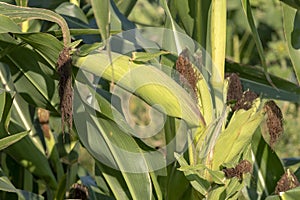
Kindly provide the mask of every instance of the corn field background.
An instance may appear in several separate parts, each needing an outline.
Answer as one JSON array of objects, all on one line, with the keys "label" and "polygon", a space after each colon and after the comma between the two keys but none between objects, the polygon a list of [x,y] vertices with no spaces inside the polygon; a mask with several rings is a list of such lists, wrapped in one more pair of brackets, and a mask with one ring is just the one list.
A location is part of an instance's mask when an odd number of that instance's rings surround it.
[{"label": "corn field background", "polygon": [[300,195],[299,103],[300,99],[300,0],[185,0],[0,0],[0,199],[171,199],[297,199]]}]

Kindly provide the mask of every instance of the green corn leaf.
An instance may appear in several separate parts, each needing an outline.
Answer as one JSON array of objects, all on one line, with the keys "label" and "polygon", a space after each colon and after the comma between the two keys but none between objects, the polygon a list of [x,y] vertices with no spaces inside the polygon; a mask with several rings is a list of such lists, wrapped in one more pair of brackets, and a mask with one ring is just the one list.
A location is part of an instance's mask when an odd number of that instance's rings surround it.
[{"label": "green corn leaf", "polygon": [[278,195],[282,198],[281,199],[289,200],[293,200],[299,198],[300,192],[300,187],[298,187],[293,189],[292,189],[285,192],[280,193],[280,195]]},{"label": "green corn leaf", "polygon": [[116,5],[121,13],[125,16],[128,17],[135,5],[136,5],[137,1],[138,0],[118,0],[116,3]]},{"label": "green corn leaf", "polygon": [[[225,184],[225,176],[224,172],[220,171],[213,171],[208,168],[203,164],[197,164],[193,166],[188,165],[180,167],[178,170],[185,172],[186,171],[194,171],[194,173],[198,173],[196,172],[207,170],[211,177],[213,182],[217,183],[218,184]],[[204,178],[203,176],[202,178]]]},{"label": "green corn leaf", "polygon": [[56,38],[53,36],[49,34],[45,33],[24,33],[20,34],[15,34],[21,39],[28,44],[29,44],[49,63],[50,63],[53,69],[56,69],[56,65],[58,58],[60,52],[63,47],[62,43]]},{"label": "green corn leaf", "polygon": [[110,35],[109,29],[110,17],[110,1],[108,0],[91,0],[91,2],[95,18],[101,34],[102,38],[102,40],[107,40]]},{"label": "green corn leaf", "polygon": [[193,8],[197,7],[195,5],[191,6],[188,4],[192,4],[195,2],[184,1],[176,0],[172,0],[168,3],[170,8],[170,12],[171,12],[173,18],[177,18],[177,21],[178,19],[180,25],[184,28],[185,32],[190,36],[192,36],[193,35],[194,23],[197,19],[192,17],[191,14],[192,14],[190,8],[190,7]]},{"label": "green corn leaf", "polygon": [[20,6],[25,7],[28,5],[28,0],[16,0],[16,5]]},{"label": "green corn leaf", "polygon": [[[116,84],[137,95],[151,105],[158,104],[165,110],[160,110],[171,116],[184,119],[190,126],[203,126],[205,123],[197,107],[185,90],[163,72],[154,67],[144,65],[140,65],[130,62],[130,57],[112,53],[113,58],[114,76],[114,80]],[[86,57],[79,57],[75,60],[74,64],[84,70],[86,70],[100,77],[110,80],[112,80],[112,68],[106,55],[101,52],[91,54]],[[101,66],[97,64],[101,62]]]},{"label": "green corn leaf", "polygon": [[[103,164],[99,162],[96,162],[96,175],[98,175],[99,176],[101,172],[101,174],[105,180],[105,182],[109,187],[113,194],[116,199],[122,199],[127,200],[132,199],[128,188],[126,183],[120,171],[118,171],[114,169],[112,169]],[[100,187],[102,187],[101,184]]]},{"label": "green corn leaf", "polygon": [[11,32],[15,33],[16,31],[16,33],[21,32],[21,30],[19,26],[11,19],[8,17],[4,15],[0,14],[1,25],[0,29],[0,33],[6,33]]},{"label": "green corn leaf", "polygon": [[[10,70],[12,74],[12,79],[15,81],[14,86],[21,96],[29,103],[49,110],[58,113],[58,109],[59,99],[57,89],[58,81],[49,76],[55,77],[55,73],[54,69],[49,66],[47,62],[39,55],[35,52],[25,47],[21,47],[15,46],[15,48],[4,58],[4,62],[10,66]],[[7,44],[0,42],[0,46],[7,47]],[[15,88],[11,88],[12,92]]]},{"label": "green corn leaf", "polygon": [[283,15],[284,31],[289,52],[290,56],[297,79],[299,85],[300,82],[300,64],[299,66],[300,60],[300,25],[299,27],[300,19],[300,11],[290,7],[284,4],[282,4],[283,8]]},{"label": "green corn leaf", "polygon": [[[194,189],[195,189],[199,192],[204,196],[206,196],[208,192],[209,186],[210,188],[210,183],[206,180],[201,177],[198,173],[193,170],[187,170],[189,169],[185,170],[184,169],[184,173],[186,177],[190,182]],[[176,153],[175,152],[175,157],[179,163],[181,167],[183,167],[184,168],[189,166],[184,157]]]},{"label": "green corn leaf", "polygon": [[19,23],[27,20],[38,19],[50,21],[56,23],[61,27],[63,35],[64,41],[64,46],[68,47],[71,42],[71,39],[67,23],[65,21],[61,16],[49,10],[38,8],[21,7],[1,2],[0,3],[0,14],[8,17],[13,20],[17,23]]},{"label": "green corn leaf", "polygon": [[[4,151],[17,161],[21,165],[35,175],[41,178],[48,184],[51,189],[55,189],[57,187],[55,178],[52,172],[46,157],[41,150],[41,144],[31,138],[27,135],[21,140],[11,145],[4,149]],[[17,93],[14,99],[6,95],[5,100],[4,118],[1,119],[1,137],[7,137],[9,132],[12,134],[16,132],[19,133],[25,130],[31,130],[32,120],[29,113],[28,105]],[[9,76],[2,76],[6,71],[1,68],[2,79],[2,83],[6,83],[7,87],[6,90],[12,90],[13,88],[5,78],[9,78]],[[27,133],[30,131],[24,131]]]},{"label": "green corn leaf", "polygon": [[[113,121],[93,116],[86,111],[82,111],[82,113],[78,113],[74,115],[75,124],[81,141],[83,144],[98,161],[119,170],[121,176],[124,180],[126,184],[121,187],[128,187],[130,194],[133,199],[151,199],[152,191],[151,179],[146,170],[152,171],[150,167],[148,169],[148,163],[141,150],[133,138],[121,130]],[[75,111],[77,109],[79,105],[75,105]],[[112,181],[108,176],[108,181]],[[117,197],[119,195],[114,193]]]},{"label": "green corn leaf", "polygon": [[87,18],[83,11],[77,6],[74,4],[69,2],[65,2],[61,4],[55,9],[55,12],[61,15],[72,17],[82,21],[83,22],[87,24],[89,23]]},{"label": "green corn leaf", "polygon": [[255,198],[256,200],[259,196],[261,200],[274,193],[277,182],[281,177],[284,173],[284,169],[281,161],[276,154],[265,141],[261,134],[261,130],[257,129],[253,137],[251,145],[252,150],[251,154],[253,165],[253,173],[252,171],[253,180],[249,183],[251,183],[248,189],[249,190],[250,198]]},{"label": "green corn leaf", "polygon": [[212,170],[218,170],[223,163],[230,163],[241,154],[243,149],[250,144],[252,136],[257,128],[258,128],[264,117],[264,114],[260,107],[260,102],[258,98],[253,104],[252,108],[247,111],[242,109],[235,112],[232,117],[227,127],[220,135],[216,142],[212,158]]},{"label": "green corn leaf", "polygon": [[9,136],[5,137],[1,139],[0,140],[0,151],[17,142],[23,138],[27,135],[29,131],[24,131],[26,132],[19,133]]},{"label": "green corn leaf", "polygon": [[259,35],[255,25],[254,20],[251,9],[251,6],[249,0],[241,0],[243,8],[249,24],[253,37],[254,40],[256,45],[261,62],[262,66],[264,70],[265,75],[267,79],[270,84],[273,84],[273,82],[269,76],[267,66],[263,48]]},{"label": "green corn leaf", "polygon": [[224,74],[225,68],[224,64],[225,60],[226,35],[226,11],[227,13],[226,4],[226,0],[212,0],[211,7],[211,38],[210,36],[211,42],[211,46],[212,64],[213,62],[214,66],[212,69],[212,82],[215,83],[220,83],[222,84],[224,80]]},{"label": "green corn leaf", "polygon": [[133,51],[131,60],[135,62],[146,62],[156,58],[162,55],[170,54],[170,52],[164,51],[160,51],[156,53],[140,52],[134,52]]},{"label": "green corn leaf", "polygon": [[298,0],[279,0],[290,6],[293,8],[298,9],[296,10],[300,10],[300,1]]}]

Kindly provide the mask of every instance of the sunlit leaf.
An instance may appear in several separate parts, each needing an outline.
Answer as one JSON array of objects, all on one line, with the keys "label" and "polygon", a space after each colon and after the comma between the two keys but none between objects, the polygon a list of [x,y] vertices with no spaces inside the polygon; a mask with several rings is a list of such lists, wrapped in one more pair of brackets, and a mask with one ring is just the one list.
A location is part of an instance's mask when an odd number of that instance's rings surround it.
[{"label": "sunlit leaf", "polygon": [[[189,124],[193,126],[200,126],[204,124],[201,114],[193,101],[183,88],[164,73],[157,68],[145,65],[141,65],[130,62],[130,57],[116,54],[113,54],[114,82],[127,90],[136,94],[151,105],[157,104],[162,107],[157,109],[163,108],[168,115],[184,119]],[[106,55],[101,52],[97,52],[89,55],[86,57],[80,57],[73,63],[83,70],[86,70],[94,74],[109,80],[112,80],[112,68]],[[103,63],[100,65],[97,63]]]},{"label": "sunlit leaf", "polygon": [[68,2],[63,2],[65,3],[60,4],[55,10],[58,14],[63,15],[69,16],[77,19],[80,20],[85,23],[88,24],[88,20],[87,18],[81,9],[77,6],[72,3]]},{"label": "sunlit leaf", "polygon": [[38,19],[50,21],[57,23],[61,28],[63,33],[64,41],[64,45],[68,47],[71,41],[71,40],[69,31],[68,26],[63,18],[59,15],[49,10],[37,8],[21,7],[1,2],[0,3],[0,14],[7,16],[11,19],[12,19],[17,23],[33,19]]},{"label": "sunlit leaf", "polygon": [[19,26],[12,20],[8,17],[4,15],[0,14],[1,25],[0,29],[0,33],[17,32],[15,33],[21,32],[21,30]]},{"label": "sunlit leaf", "polygon": [[299,66],[300,60],[300,25],[299,27],[300,21],[300,11],[290,7],[284,4],[282,4],[283,8],[283,17],[284,31],[287,42],[288,47],[290,56],[298,82],[299,84],[300,80],[300,64]]},{"label": "sunlit leaf", "polygon": [[218,170],[223,163],[230,163],[241,154],[243,149],[248,145],[250,145],[252,137],[256,129],[258,128],[262,121],[264,116],[263,111],[257,109],[260,109],[260,101],[257,99],[252,108],[246,111],[242,109],[235,112],[230,120],[229,124],[226,128],[220,135],[216,142],[214,149],[212,161],[212,170]]},{"label": "sunlit leaf", "polygon": [[28,131],[27,131],[20,133],[5,137],[1,139],[0,140],[0,151],[13,144],[17,142],[23,138],[27,135],[28,135]]},{"label": "sunlit leaf", "polygon": [[[202,178],[199,174],[192,170],[186,169],[188,170],[184,170],[184,173],[186,177],[190,182],[195,189],[203,195],[206,196],[209,188],[210,187],[210,183],[206,180]],[[184,167],[188,167],[188,164],[182,155],[181,157],[180,155],[175,153],[175,156],[181,167],[186,168]]]},{"label": "sunlit leaf", "polygon": [[110,1],[108,0],[91,0],[91,2],[95,18],[101,34],[101,35],[104,41],[105,40],[109,37],[110,33],[109,31],[110,15]]},{"label": "sunlit leaf", "polygon": [[210,29],[211,37],[210,36],[211,42],[211,48],[212,64],[213,62],[214,66],[212,69],[212,82],[216,83],[220,83],[222,84],[224,80],[224,74],[225,64],[224,66],[225,58],[226,36],[226,15],[227,9],[226,4],[226,0],[212,0],[211,7],[211,25]]}]

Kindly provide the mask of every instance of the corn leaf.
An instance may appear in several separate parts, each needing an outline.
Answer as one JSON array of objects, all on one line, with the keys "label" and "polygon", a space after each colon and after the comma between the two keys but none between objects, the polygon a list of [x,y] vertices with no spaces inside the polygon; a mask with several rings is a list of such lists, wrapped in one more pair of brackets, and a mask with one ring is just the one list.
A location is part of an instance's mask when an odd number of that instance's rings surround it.
[{"label": "corn leaf", "polygon": [[289,52],[290,56],[297,79],[299,85],[300,82],[300,32],[300,25],[299,27],[300,19],[300,11],[290,7],[284,4],[282,4],[283,8],[283,15],[284,31]]},{"label": "corn leaf", "polygon": [[71,39],[67,23],[65,21],[61,16],[49,10],[38,8],[21,7],[1,2],[0,3],[0,14],[8,17],[13,20],[17,23],[23,22],[28,20],[37,19],[45,20],[53,22],[58,24],[61,28],[63,33],[64,43],[64,44],[67,48],[71,42]]},{"label": "corn leaf", "polygon": [[227,127],[220,135],[215,145],[213,154],[212,165],[212,170],[218,170],[223,163],[230,163],[241,154],[243,149],[251,143],[252,136],[257,128],[258,128],[263,119],[264,115],[262,110],[257,110],[260,106],[260,102],[256,101],[251,109],[247,111],[241,109],[234,113]]},{"label": "corn leaf", "polygon": [[28,135],[28,131],[24,131],[26,132],[19,133],[9,136],[5,137],[1,139],[0,140],[0,151],[17,142],[23,138],[27,135]]},{"label": "corn leaf", "polygon": [[[112,53],[113,58],[114,76],[114,80],[116,84],[137,95],[151,105],[158,104],[163,108],[161,111],[171,116],[184,119],[190,126],[203,126],[205,123],[196,105],[184,89],[164,73],[157,68],[145,65],[141,65],[130,62],[130,57],[125,56]],[[78,57],[74,64],[84,70],[86,70],[100,77],[102,77],[108,80],[112,80],[112,68],[106,55],[101,52],[96,52],[85,57]],[[97,64],[101,62],[101,66]]]}]

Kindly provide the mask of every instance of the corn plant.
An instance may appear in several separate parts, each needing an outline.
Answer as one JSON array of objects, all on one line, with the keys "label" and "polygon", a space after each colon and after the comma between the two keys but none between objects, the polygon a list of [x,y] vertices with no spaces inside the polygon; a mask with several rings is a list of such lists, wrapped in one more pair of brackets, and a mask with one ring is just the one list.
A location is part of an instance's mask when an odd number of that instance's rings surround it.
[{"label": "corn plant", "polygon": [[[131,21],[130,15],[140,2],[134,0],[46,1],[19,1],[7,3],[0,1],[0,81],[0,135],[1,164],[0,191],[1,199],[177,199],[291,199],[299,194],[299,178],[289,169],[285,170],[283,164],[276,154],[275,144],[284,131],[281,110],[272,99],[280,99],[299,103],[299,74],[297,41],[300,37],[297,28],[299,3],[295,0],[282,3],[287,44],[298,83],[291,82],[269,73],[262,43],[257,29],[249,0],[242,0],[238,2],[250,29],[261,63],[261,67],[248,66],[226,58],[227,22],[228,2],[224,0],[196,1],[161,0],[152,2],[163,16],[163,21],[150,26]],[[262,137],[262,122],[266,123],[269,137]]]}]

